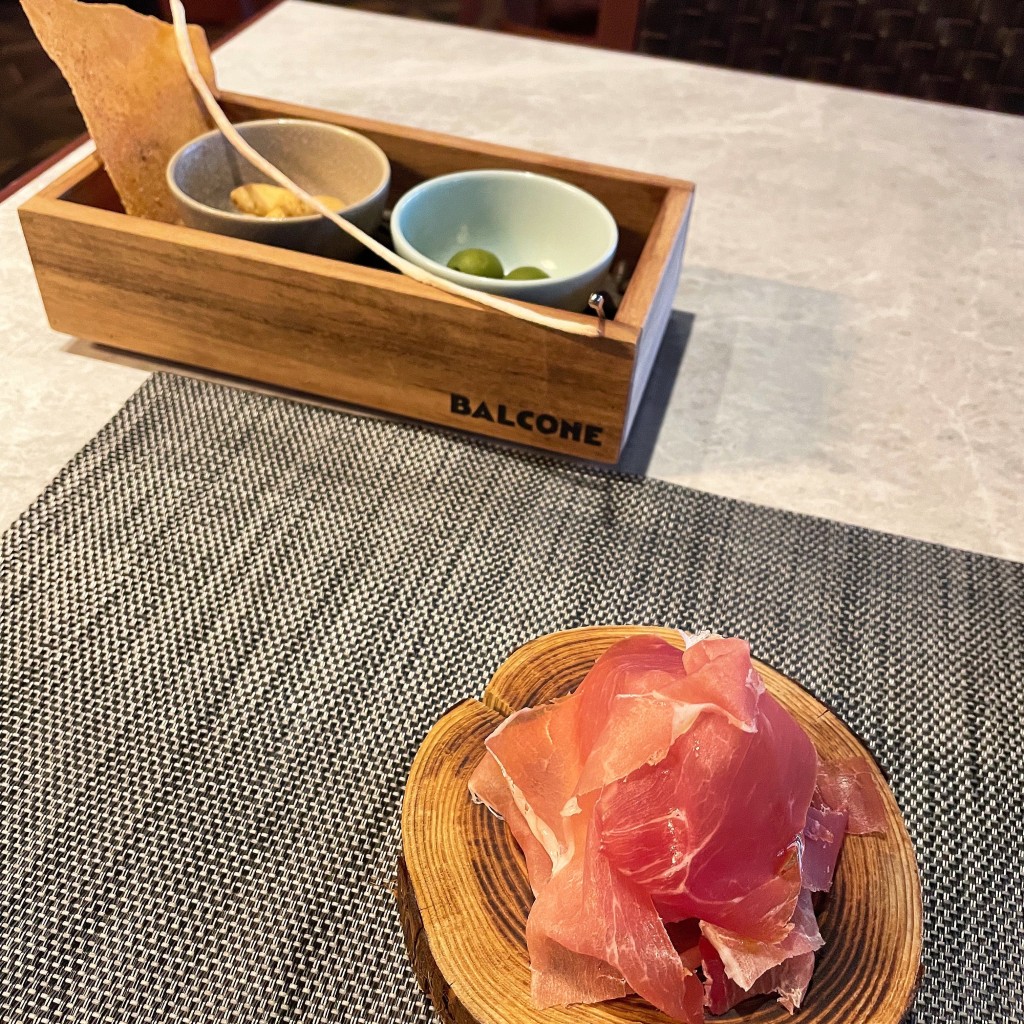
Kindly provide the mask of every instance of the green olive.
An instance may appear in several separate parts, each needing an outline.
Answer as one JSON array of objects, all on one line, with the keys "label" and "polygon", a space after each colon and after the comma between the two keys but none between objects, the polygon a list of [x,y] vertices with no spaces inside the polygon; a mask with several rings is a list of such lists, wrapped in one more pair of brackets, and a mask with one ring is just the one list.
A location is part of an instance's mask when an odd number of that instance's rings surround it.
[{"label": "green olive", "polygon": [[505,275],[499,258],[489,251],[477,248],[468,248],[458,252],[448,261],[447,266],[451,269],[471,275],[492,278],[501,278]]},{"label": "green olive", "polygon": [[506,275],[506,279],[511,280],[538,280],[548,278],[550,275],[540,268],[532,266],[522,266],[512,270]]}]

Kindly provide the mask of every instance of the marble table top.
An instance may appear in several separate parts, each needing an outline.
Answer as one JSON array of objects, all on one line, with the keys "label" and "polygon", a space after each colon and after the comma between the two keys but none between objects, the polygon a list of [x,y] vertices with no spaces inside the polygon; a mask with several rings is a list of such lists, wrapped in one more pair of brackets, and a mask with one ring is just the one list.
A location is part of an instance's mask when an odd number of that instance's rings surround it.
[{"label": "marble table top", "polygon": [[[694,180],[697,199],[676,310],[650,406],[625,467],[716,493],[1024,561],[1024,119],[661,60],[512,37],[289,0],[216,52],[221,87],[487,140]],[[0,207],[0,527],[8,525],[144,379],[146,371],[68,352],[69,339],[48,329],[15,213],[19,203],[83,155],[81,149]]]}]

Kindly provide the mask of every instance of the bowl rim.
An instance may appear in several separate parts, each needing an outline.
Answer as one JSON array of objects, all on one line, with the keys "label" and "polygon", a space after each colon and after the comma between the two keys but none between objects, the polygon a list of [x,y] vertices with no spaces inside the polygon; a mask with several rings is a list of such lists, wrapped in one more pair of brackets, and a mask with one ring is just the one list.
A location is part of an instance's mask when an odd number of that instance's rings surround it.
[{"label": "bowl rim", "polygon": [[[327,219],[320,213],[277,219],[213,207],[196,199],[183,190],[174,179],[174,171],[179,159],[190,148],[214,137],[224,135],[218,127],[186,141],[171,157],[165,170],[165,180],[174,197],[198,212],[222,216],[239,222],[269,226],[299,226],[311,224]],[[381,147],[370,138],[352,129],[327,122],[304,118],[274,117],[249,120],[233,124],[236,129],[267,125],[291,125],[314,126],[318,129],[325,129],[355,140],[380,159],[382,178],[372,191],[362,198],[336,211],[340,216],[373,201],[389,188],[391,177],[390,161]]]},{"label": "bowl rim", "polygon": [[[487,291],[489,286],[502,285],[502,294],[525,293],[546,286],[556,286],[584,278],[613,257],[620,241],[617,223],[606,205],[585,189],[550,174],[512,168],[481,168],[454,172],[429,178],[419,183],[399,197],[391,212],[390,227],[393,237],[397,235],[403,243],[423,261],[422,267],[441,277],[472,288]],[[600,215],[611,229],[611,243],[599,258],[593,260],[584,268],[557,277],[551,276],[539,279],[511,280],[507,278],[489,278],[457,271],[428,257],[409,241],[400,223],[408,198],[428,191],[439,183],[459,179],[463,180],[477,177],[532,178],[550,182],[565,190],[583,197]]]}]

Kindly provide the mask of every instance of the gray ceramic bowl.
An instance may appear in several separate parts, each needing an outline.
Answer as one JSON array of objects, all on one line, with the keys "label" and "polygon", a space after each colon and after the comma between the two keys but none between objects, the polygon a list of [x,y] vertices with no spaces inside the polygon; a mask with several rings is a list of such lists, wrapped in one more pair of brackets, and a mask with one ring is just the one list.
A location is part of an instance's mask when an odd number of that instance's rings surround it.
[{"label": "gray ceramic bowl", "polygon": [[[231,203],[230,193],[238,184],[271,182],[241,157],[216,129],[187,143],[170,160],[166,177],[184,223],[190,227],[333,258],[350,259],[358,255],[362,246],[321,215],[282,219],[270,219],[239,213]],[[342,127],[319,122],[288,119],[269,119],[242,123],[236,126],[244,140],[310,193],[333,195],[349,204],[339,213],[352,223],[371,234],[380,224],[390,182],[390,165],[384,152],[368,138]]]}]

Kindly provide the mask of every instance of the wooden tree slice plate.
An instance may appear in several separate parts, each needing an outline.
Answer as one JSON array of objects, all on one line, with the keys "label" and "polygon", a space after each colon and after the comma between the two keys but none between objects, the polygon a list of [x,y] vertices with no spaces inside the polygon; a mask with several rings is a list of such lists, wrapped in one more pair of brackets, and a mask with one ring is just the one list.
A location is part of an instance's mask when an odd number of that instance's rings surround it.
[{"label": "wooden tree slice plate", "polygon": [[[606,648],[628,635],[655,632],[682,647],[679,633],[646,627],[595,627],[547,635],[520,648],[499,668],[480,701],[467,701],[455,707],[434,726],[419,749],[409,776],[402,814],[403,855],[398,869],[398,897],[407,947],[418,980],[447,1024],[665,1024],[670,1019],[636,996],[597,1004],[539,1010],[532,1004],[524,925],[533,899],[521,852],[499,819],[469,797],[467,783],[484,750],[484,740],[508,714],[573,691]],[[763,1022],[898,1024],[907,1013],[917,987],[922,943],[922,901],[914,851],[895,800],[867,750],[832,713],[795,683],[763,664],[756,663],[769,691],[796,717],[825,761],[863,755],[876,770],[889,823],[885,836],[849,837],[842,853],[833,888],[818,917],[825,942],[804,1005],[794,1019],[774,1001],[753,1002],[713,1020]]]}]

